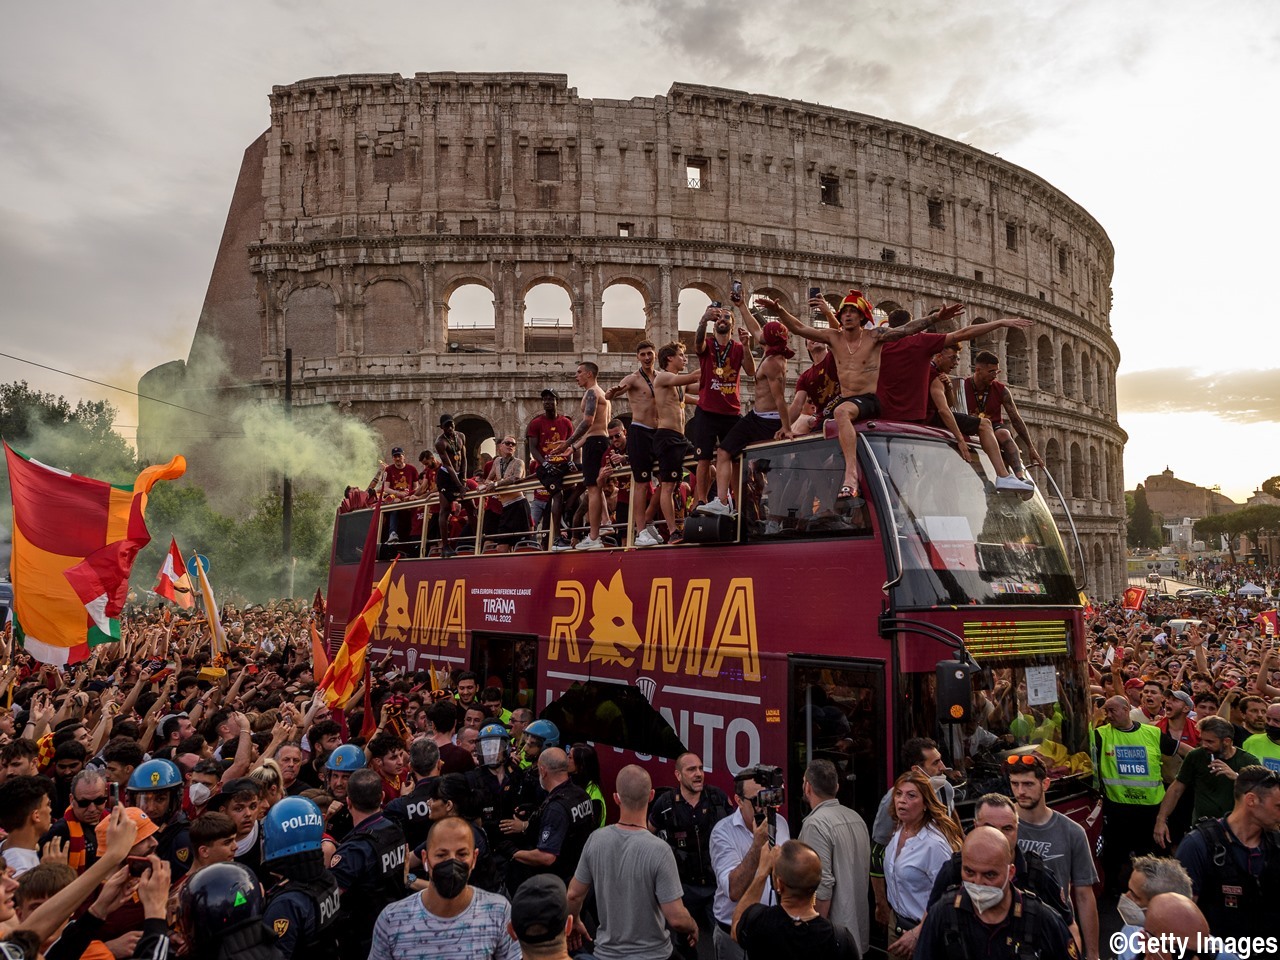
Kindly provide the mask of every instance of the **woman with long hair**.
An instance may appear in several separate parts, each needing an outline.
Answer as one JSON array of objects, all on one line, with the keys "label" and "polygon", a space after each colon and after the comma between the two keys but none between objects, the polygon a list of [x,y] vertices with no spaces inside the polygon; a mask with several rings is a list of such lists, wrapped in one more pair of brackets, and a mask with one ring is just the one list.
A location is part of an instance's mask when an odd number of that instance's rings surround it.
[{"label": "woman with long hair", "polygon": [[885,851],[884,870],[886,893],[893,912],[888,929],[889,952],[895,956],[908,956],[912,954],[934,881],[940,869],[961,846],[963,839],[962,830],[937,797],[926,774],[914,768],[895,780],[891,812],[897,827]]}]

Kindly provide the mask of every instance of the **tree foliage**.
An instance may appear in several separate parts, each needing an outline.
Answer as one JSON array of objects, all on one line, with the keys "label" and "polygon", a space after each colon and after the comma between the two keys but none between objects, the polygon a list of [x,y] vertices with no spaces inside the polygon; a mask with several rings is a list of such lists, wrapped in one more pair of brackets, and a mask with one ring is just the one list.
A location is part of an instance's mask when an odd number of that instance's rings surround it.
[{"label": "tree foliage", "polygon": [[1280,474],[1264,480],[1261,485],[1262,491],[1273,497],[1280,499]]},{"label": "tree foliage", "polygon": [[12,447],[33,458],[71,472],[115,483],[132,482],[137,471],[136,457],[128,442],[113,427],[118,410],[109,402],[81,400],[73,406],[65,397],[32,389],[25,381],[0,384],[0,434]]},{"label": "tree foliage", "polygon": [[1280,507],[1271,505],[1254,505],[1227,513],[1203,518],[1195,523],[1194,530],[1196,536],[1203,539],[1224,535],[1228,536],[1228,547],[1233,563],[1235,559],[1234,541],[1243,534],[1256,544],[1267,533],[1280,531]]},{"label": "tree foliage", "polygon": [[1139,548],[1158,548],[1163,542],[1163,536],[1160,517],[1152,512],[1148,503],[1144,486],[1139,483],[1133,496],[1133,505],[1129,514],[1127,540],[1129,546]]}]

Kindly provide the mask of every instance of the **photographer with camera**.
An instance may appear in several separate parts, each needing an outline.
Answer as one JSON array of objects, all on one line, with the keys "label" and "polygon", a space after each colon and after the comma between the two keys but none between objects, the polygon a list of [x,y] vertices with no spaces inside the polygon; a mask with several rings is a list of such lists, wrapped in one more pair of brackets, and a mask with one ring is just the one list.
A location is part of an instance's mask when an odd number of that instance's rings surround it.
[{"label": "photographer with camera", "polygon": [[[742,899],[757,873],[762,850],[771,845],[783,844],[791,838],[787,821],[777,813],[784,800],[782,769],[775,766],[759,765],[742,771],[735,777],[734,785],[738,811],[720,821],[712,830],[710,840],[710,855],[716,883],[713,911],[716,927],[712,937],[717,960],[745,960],[746,954],[732,937],[732,926],[738,901]],[[761,892],[759,903],[769,907],[778,903],[774,889],[767,884]]]}]

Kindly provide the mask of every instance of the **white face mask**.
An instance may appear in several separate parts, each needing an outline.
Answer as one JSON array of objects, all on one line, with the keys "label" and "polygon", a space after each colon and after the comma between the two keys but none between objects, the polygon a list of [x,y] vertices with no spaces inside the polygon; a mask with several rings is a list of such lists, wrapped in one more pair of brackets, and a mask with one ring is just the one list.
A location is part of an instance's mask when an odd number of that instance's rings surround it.
[{"label": "white face mask", "polygon": [[200,806],[206,803],[210,799],[211,793],[211,788],[207,785],[201,782],[192,782],[189,788],[189,797],[193,806]]},{"label": "white face mask", "polygon": [[1003,897],[1005,890],[1004,885],[997,887],[978,884],[966,881],[963,885],[978,913],[987,911],[1000,902]]},{"label": "white face mask", "polygon": [[1128,925],[1142,927],[1145,922],[1145,909],[1137,905],[1127,893],[1121,895],[1118,902],[1118,911],[1123,922]]}]

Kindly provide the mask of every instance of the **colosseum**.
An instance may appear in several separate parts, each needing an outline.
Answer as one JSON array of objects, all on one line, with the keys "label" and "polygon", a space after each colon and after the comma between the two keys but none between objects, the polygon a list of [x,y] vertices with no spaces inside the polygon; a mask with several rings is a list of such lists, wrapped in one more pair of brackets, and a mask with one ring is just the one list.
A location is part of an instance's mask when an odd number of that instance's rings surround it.
[{"label": "colosseum", "polygon": [[[282,397],[285,349],[292,349],[295,406],[332,404],[373,426],[388,443],[427,446],[440,412],[452,412],[473,444],[522,427],[537,412],[543,387],[570,384],[577,359],[595,360],[606,383],[631,368],[634,344],[645,334],[660,344],[692,328],[708,299],[726,300],[731,277],[795,310],[811,285],[833,292],[860,286],[881,310],[902,306],[919,315],[946,298],[967,304],[967,323],[1013,315],[1036,321],[1027,334],[1012,329],[979,345],[992,350],[1071,509],[1085,550],[1090,593],[1110,597],[1124,582],[1123,430],[1118,426],[1114,386],[1119,354],[1109,324],[1113,248],[1103,228],[1077,203],[1031,172],[973,148],[907,125],[815,104],[677,82],[662,96],[614,100],[581,98],[564,75],[524,73],[337,75],[272,88],[269,128],[247,148],[190,355],[145,374],[139,392],[170,391],[221,357],[226,395],[269,401]],[[147,429],[153,410],[144,402],[138,434],[142,452],[159,452]]]}]

